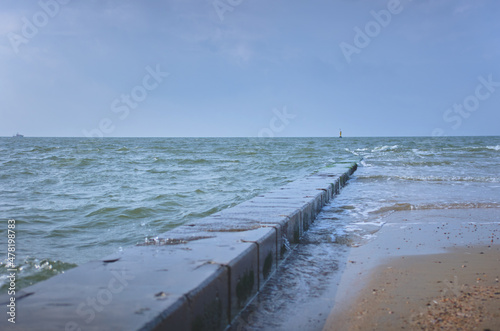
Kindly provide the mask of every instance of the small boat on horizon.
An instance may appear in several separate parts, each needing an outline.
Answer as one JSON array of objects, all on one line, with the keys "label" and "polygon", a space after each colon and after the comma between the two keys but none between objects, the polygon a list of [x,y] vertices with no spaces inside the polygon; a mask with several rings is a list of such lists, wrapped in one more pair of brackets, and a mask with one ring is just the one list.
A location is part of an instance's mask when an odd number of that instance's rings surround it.
[{"label": "small boat on horizon", "polygon": [[24,137],[24,135],[17,133],[15,134],[17,135],[12,136],[16,138],[20,138]]}]

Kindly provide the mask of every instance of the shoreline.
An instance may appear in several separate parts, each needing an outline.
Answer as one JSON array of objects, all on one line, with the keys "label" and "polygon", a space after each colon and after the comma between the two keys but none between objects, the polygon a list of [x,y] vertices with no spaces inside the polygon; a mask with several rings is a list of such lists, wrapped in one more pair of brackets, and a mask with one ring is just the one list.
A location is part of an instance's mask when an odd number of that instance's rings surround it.
[{"label": "shoreline", "polygon": [[455,330],[461,327],[465,330],[498,330],[500,325],[500,225],[499,209],[486,209],[438,210],[426,210],[397,212],[387,217],[385,224],[372,241],[352,249],[337,289],[334,307],[329,315],[323,330],[431,330],[436,329]]}]

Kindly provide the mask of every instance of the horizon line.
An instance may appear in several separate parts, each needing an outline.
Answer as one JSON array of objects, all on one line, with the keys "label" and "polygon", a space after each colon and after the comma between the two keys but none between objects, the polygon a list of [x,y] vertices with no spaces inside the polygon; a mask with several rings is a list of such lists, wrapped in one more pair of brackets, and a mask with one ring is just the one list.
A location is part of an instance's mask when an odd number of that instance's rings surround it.
[{"label": "horizon line", "polygon": [[[294,138],[328,138],[339,139],[339,136],[287,136],[269,137],[247,136],[119,136],[97,137],[75,136],[28,136],[24,135],[23,137],[9,136],[0,136],[0,138],[16,138],[20,139],[25,138],[69,138],[92,139],[111,139],[128,138],[126,139],[135,138],[229,138],[233,139],[237,138],[248,139],[271,139]],[[400,136],[402,135],[386,136],[342,136],[341,139],[348,138],[435,138],[458,137],[500,137],[500,133],[496,135],[445,135],[441,136],[423,135],[408,135]]]}]

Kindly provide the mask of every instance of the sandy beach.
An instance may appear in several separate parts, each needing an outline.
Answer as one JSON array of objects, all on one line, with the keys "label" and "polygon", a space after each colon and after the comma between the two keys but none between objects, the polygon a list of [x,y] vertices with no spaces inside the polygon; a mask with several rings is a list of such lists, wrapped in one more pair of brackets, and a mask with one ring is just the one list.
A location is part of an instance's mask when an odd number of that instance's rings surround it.
[{"label": "sandy beach", "polygon": [[387,218],[387,222],[372,241],[352,250],[337,290],[334,307],[323,330],[500,330],[500,211],[493,209],[432,210],[397,212]]}]

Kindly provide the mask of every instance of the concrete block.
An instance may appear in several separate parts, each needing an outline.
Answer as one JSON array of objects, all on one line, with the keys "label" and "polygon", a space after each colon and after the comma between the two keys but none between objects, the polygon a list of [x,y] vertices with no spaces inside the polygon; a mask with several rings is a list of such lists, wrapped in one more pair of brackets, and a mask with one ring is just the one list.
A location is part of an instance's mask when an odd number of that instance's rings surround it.
[{"label": "concrete block", "polygon": [[302,222],[301,237],[303,234],[303,232],[307,231],[314,220],[316,215],[315,208],[316,210],[315,204],[317,204],[317,202],[313,200],[311,200],[308,204],[304,205],[301,209],[302,217]]},{"label": "concrete block", "polygon": [[184,225],[191,227],[196,231],[213,232],[230,232],[247,231],[256,229],[260,228],[260,223],[250,218],[242,218],[234,219],[226,217],[223,218],[215,216],[209,216],[199,220]]},{"label": "concrete block", "polygon": [[[151,330],[186,330],[191,329],[194,323],[193,313],[189,306],[188,300],[186,296],[182,295],[183,296],[172,296],[166,300],[173,302],[166,304],[167,308],[155,316],[151,316],[149,320],[141,328],[142,331]],[[138,310],[135,314],[144,314],[144,311]]]},{"label": "concrete block", "polygon": [[[187,299],[190,309],[190,329],[194,331],[199,330],[222,330],[228,325],[234,316],[231,315],[231,301],[229,285],[230,278],[228,268],[219,268],[219,274],[187,294]],[[167,318],[164,322],[155,329],[159,330],[174,330],[173,326]],[[183,277],[185,275],[177,275],[179,276]]]},{"label": "concrete block", "polygon": [[276,228],[261,228],[261,229],[240,234],[243,242],[250,242],[256,244],[258,250],[258,254],[259,276],[258,281],[259,289],[262,289],[265,283],[277,268],[278,254],[277,238],[278,234]]},{"label": "concrete block", "polygon": [[[158,237],[158,246],[165,242],[184,242],[169,248],[180,252],[189,250],[193,259],[220,265],[228,268],[229,276],[230,310],[229,315],[232,319],[249,301],[257,292],[265,281],[276,268],[278,243],[277,239],[278,227],[261,227],[255,230],[243,231],[225,231],[215,232],[197,231],[191,227],[184,227],[183,231],[175,230],[167,232],[168,239]],[[200,239],[188,241],[188,238],[200,238]],[[210,233],[216,235],[209,238]]]},{"label": "concrete block", "polygon": [[345,173],[341,175],[340,178],[341,187],[344,187],[346,184],[349,177],[350,176],[346,173]]},{"label": "concrete block", "polygon": [[240,311],[258,291],[259,261],[258,246],[251,242],[244,242],[241,238],[249,236],[248,232],[236,232],[232,233],[220,233],[217,237],[189,243],[188,247],[197,255],[203,259],[210,259],[210,263],[215,263],[228,268],[229,276],[229,283],[228,281],[230,304],[230,317],[234,318]]},{"label": "concrete block", "polygon": [[340,192],[340,176],[334,184],[334,189],[335,195],[338,195]]},{"label": "concrete block", "polygon": [[288,241],[292,244],[297,244],[302,234],[303,229],[302,218],[302,211],[300,210],[295,210],[294,212],[288,215],[289,218],[286,225],[286,229],[284,229],[284,234]]},{"label": "concrete block", "polygon": [[262,226],[283,226],[287,221],[289,217],[286,215],[282,214],[282,210],[274,208],[264,208],[249,206],[251,207],[238,208],[234,208],[228,209],[212,215],[214,217],[224,218],[228,218],[236,220],[249,220],[257,222]]},{"label": "concrete block", "polygon": [[246,215],[259,221],[262,227],[274,227],[278,232],[278,240],[277,244],[280,258],[284,257],[296,243],[298,243],[302,230],[302,212],[300,209],[293,207],[276,207],[271,204],[266,204],[264,205],[251,203],[253,204],[242,204],[233,209],[229,209],[216,214],[214,216],[224,217],[228,216],[237,218],[237,215]]},{"label": "concrete block", "polygon": [[[240,218],[245,219],[251,219],[259,223],[263,229],[273,229],[276,239],[275,237],[276,252],[275,261],[279,261],[280,257],[280,251],[283,244],[283,235],[285,226],[288,222],[289,216],[269,214],[269,210],[264,210],[260,209],[251,212],[246,208],[242,210],[237,208],[233,209],[227,209],[211,216],[224,218],[227,217],[236,220]],[[245,235],[245,232],[242,232],[241,235]]]},{"label": "concrete block", "polygon": [[137,247],[124,252],[116,259],[91,262],[28,288],[29,296],[18,299],[20,313],[16,325],[19,329],[50,330],[96,330],[131,329],[136,330],[145,327],[153,329],[165,321],[180,327],[190,326],[196,311],[185,298],[201,292],[204,296],[196,299],[199,304],[210,302],[210,298],[215,295],[220,296],[223,310],[219,320],[223,328],[228,322],[228,274],[226,269],[218,265],[207,264],[203,261],[190,260],[189,254],[181,254],[173,256],[149,247]]},{"label": "concrete block", "polygon": [[[205,252],[194,249],[191,243],[181,245],[166,245],[139,247],[124,253],[117,262],[117,267],[123,268],[129,265],[130,270],[136,270],[137,277],[126,294],[133,298],[138,311],[148,316],[150,321],[144,329],[162,329],[166,327],[171,329],[175,324],[191,330],[216,329],[224,328],[230,320],[229,275],[227,268],[212,262],[212,258]],[[162,301],[168,301],[171,296],[182,298],[181,302],[177,301],[174,306],[164,307]],[[131,299],[121,299],[130,303]]]}]

